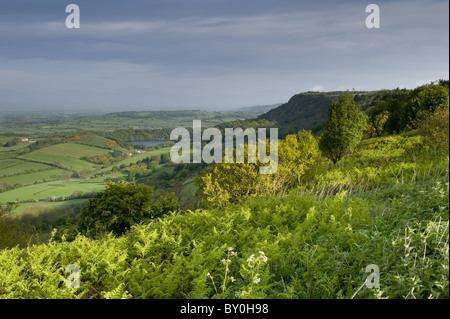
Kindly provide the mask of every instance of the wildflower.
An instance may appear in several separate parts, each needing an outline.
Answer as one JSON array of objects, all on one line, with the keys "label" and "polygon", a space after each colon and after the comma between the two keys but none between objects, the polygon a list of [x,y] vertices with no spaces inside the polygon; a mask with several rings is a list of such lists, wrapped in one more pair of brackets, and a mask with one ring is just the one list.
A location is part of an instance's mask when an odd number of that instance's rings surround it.
[{"label": "wildflower", "polygon": [[254,280],[255,285],[256,284],[260,282],[260,278],[258,277],[257,276]]},{"label": "wildflower", "polygon": [[232,263],[231,262],[231,260],[229,259],[221,259],[221,261],[224,265]]},{"label": "wildflower", "polygon": [[231,282],[235,282],[236,280],[232,275],[230,278]]},{"label": "wildflower", "polygon": [[228,250],[229,251],[233,251],[233,247],[229,247]]},{"label": "wildflower", "polygon": [[247,260],[247,262],[254,261],[254,254],[252,254]]}]

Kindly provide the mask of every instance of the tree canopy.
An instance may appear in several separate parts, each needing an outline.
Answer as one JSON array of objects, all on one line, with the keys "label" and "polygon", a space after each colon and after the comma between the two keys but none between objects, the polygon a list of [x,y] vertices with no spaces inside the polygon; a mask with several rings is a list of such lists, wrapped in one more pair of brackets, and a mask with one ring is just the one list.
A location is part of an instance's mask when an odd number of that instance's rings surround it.
[{"label": "tree canopy", "polygon": [[134,224],[138,223],[143,220],[161,216],[163,214],[178,208],[178,200],[172,193],[162,198],[155,200],[153,196],[153,188],[147,185],[124,181],[119,183],[107,182],[105,191],[97,193],[94,197],[89,200],[86,206],[82,209],[78,224],[79,230],[91,236],[107,232],[111,232],[117,235],[121,235]]},{"label": "tree canopy", "polygon": [[350,93],[346,92],[338,97],[338,101],[333,101],[329,109],[328,119],[323,129],[320,137],[319,146],[324,155],[335,163],[351,152],[361,140],[363,136],[363,132],[367,124],[367,116],[361,111],[359,106],[354,101]]}]

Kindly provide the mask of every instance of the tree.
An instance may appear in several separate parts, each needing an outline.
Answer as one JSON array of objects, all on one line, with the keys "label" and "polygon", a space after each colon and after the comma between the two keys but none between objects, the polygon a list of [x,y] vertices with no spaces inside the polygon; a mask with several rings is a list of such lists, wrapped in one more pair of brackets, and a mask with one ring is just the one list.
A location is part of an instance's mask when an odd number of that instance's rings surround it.
[{"label": "tree", "polygon": [[12,211],[19,205],[12,203],[4,204],[0,203],[0,249],[11,248],[18,246],[21,248],[23,248],[29,245],[34,242],[33,237],[35,233],[35,229],[31,226],[27,224],[21,222],[9,216]]},{"label": "tree", "polygon": [[[107,182],[105,191],[97,193],[94,197],[89,200],[86,206],[82,209],[80,217],[78,221],[78,229],[83,233],[89,236],[93,236],[107,232],[111,232],[116,235],[121,235],[134,224],[153,217],[153,210],[155,200],[153,196],[153,188],[146,185],[123,181],[116,184],[111,182]],[[170,210],[174,210],[178,203],[176,199],[170,196],[170,200],[165,198],[162,203],[158,208],[157,215],[160,216]]]},{"label": "tree", "polygon": [[407,107],[407,124],[412,127],[416,129],[418,123],[423,119],[428,116],[428,114],[433,112],[440,108],[444,108],[444,109],[449,107],[449,89],[439,84],[430,83],[430,84],[425,85],[418,87],[412,91],[410,101]]},{"label": "tree", "polygon": [[388,111],[384,111],[380,113],[372,113],[368,118],[368,127],[367,129],[370,137],[375,136],[373,135],[380,136],[385,132],[385,125],[389,117],[389,113]]},{"label": "tree", "polygon": [[284,191],[291,186],[292,183],[299,182],[301,177],[307,169],[314,165],[321,157],[321,153],[319,149],[317,140],[310,131],[301,130],[296,134],[287,135],[284,140],[279,141],[279,149],[278,170],[272,177],[272,183],[276,193],[280,190]]},{"label": "tree", "polygon": [[449,148],[449,108],[441,108],[430,114],[418,123],[418,129],[419,133],[422,137],[424,143],[437,147],[445,148]]},{"label": "tree", "polygon": [[157,218],[162,216],[168,212],[175,211],[178,209],[179,203],[178,199],[173,192],[168,194],[160,197],[159,200],[154,202],[151,207],[152,208],[151,215],[152,218]]},{"label": "tree", "polygon": [[215,163],[209,172],[204,172],[196,181],[200,189],[200,197],[203,203],[207,206],[221,206],[247,198],[252,198],[267,194],[283,193],[294,183],[299,180],[306,170],[313,165],[319,160],[321,155],[319,150],[317,141],[309,131],[302,131],[297,134],[288,135],[285,139],[278,142],[278,168],[275,174],[261,174],[259,169],[263,164],[258,161],[255,163],[248,163],[248,145],[244,145],[244,163],[225,163],[224,159],[221,163]]},{"label": "tree", "polygon": [[338,102],[334,101],[333,100],[328,112],[328,118],[323,129],[320,137],[319,146],[324,155],[335,163],[342,159],[346,155],[352,152],[361,140],[367,124],[367,117],[354,102],[352,96],[348,91],[338,97]]}]

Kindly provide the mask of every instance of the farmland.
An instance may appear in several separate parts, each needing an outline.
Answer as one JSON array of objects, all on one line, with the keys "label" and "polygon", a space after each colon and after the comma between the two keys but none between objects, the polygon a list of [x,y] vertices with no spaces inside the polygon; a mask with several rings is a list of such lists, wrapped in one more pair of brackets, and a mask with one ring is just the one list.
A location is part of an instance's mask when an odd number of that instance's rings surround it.
[{"label": "farmland", "polygon": [[[158,148],[153,146],[144,151],[137,152],[128,145],[123,147],[113,140],[91,133],[82,132],[66,134],[61,137],[51,135],[51,142],[40,147],[33,147],[33,143],[25,142],[20,142],[11,147],[0,147],[0,203],[16,202],[20,204],[15,210],[16,214],[32,207],[62,207],[67,206],[74,202],[84,202],[95,193],[104,190],[106,180],[124,180],[128,176],[119,169],[129,167],[152,156],[159,156],[170,151],[169,147]],[[4,144],[13,139],[18,139],[18,136],[0,136],[0,142]],[[36,135],[35,141],[39,144],[42,140]],[[116,152],[116,157],[111,156],[112,152]]]}]

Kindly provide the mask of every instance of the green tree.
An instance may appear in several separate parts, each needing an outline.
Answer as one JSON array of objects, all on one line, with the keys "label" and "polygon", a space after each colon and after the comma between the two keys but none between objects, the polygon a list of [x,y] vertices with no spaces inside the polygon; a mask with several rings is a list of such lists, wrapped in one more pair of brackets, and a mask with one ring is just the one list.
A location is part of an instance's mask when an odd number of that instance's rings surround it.
[{"label": "green tree", "polygon": [[388,120],[389,116],[389,112],[388,111],[384,111],[380,113],[373,113],[369,115],[368,120],[368,125],[367,130],[369,134],[370,137],[375,136],[373,135],[380,136],[385,132],[385,125]]},{"label": "green tree", "polygon": [[334,163],[336,163],[346,155],[352,152],[361,140],[367,124],[367,117],[354,102],[352,96],[348,91],[338,97],[338,102],[334,101],[333,100],[328,112],[328,120],[327,120],[320,136],[319,147],[323,154]]},{"label": "green tree", "polygon": [[422,137],[424,143],[437,147],[445,148],[449,149],[449,109],[441,108],[443,109],[438,109],[433,113],[421,120],[418,124],[418,129],[419,133]]},{"label": "green tree", "polygon": [[215,206],[223,206],[231,202],[235,202],[243,198],[255,197],[260,193],[268,192],[268,184],[267,175],[263,175],[259,174],[259,165],[255,163],[226,163],[223,159],[222,163],[214,163],[210,172],[204,172],[196,181],[200,189],[200,197],[203,203],[208,207]]},{"label": "green tree", "polygon": [[204,172],[196,181],[200,189],[200,197],[203,203],[207,206],[221,206],[247,198],[254,198],[262,195],[269,194],[283,193],[296,182],[297,182],[307,169],[313,165],[319,160],[321,155],[319,150],[317,141],[309,131],[302,131],[297,134],[288,135],[284,140],[278,141],[278,168],[275,174],[260,174],[259,168],[263,165],[258,161],[255,163],[248,163],[248,144],[244,148],[245,159],[244,163],[216,163],[209,172]]},{"label": "green tree", "polygon": [[10,214],[17,206],[17,203],[12,203],[4,204],[0,203],[0,249],[11,248],[18,246],[22,248],[26,247],[35,242],[35,238],[33,237],[35,233],[35,229],[28,224],[23,223],[11,217]]},{"label": "green tree", "polygon": [[174,193],[170,193],[168,194],[160,197],[158,201],[153,202],[152,206],[151,207],[151,217],[153,218],[157,218],[162,216],[168,212],[175,211],[178,209],[179,205],[179,201],[177,197],[176,197]]},{"label": "green tree", "polygon": [[300,179],[307,169],[314,165],[321,157],[317,139],[312,135],[311,131],[302,130],[296,134],[287,135],[284,139],[279,142],[279,150],[278,169],[276,173],[271,177],[272,181],[272,186],[275,193],[281,190],[284,192],[296,182],[300,183]]},{"label": "green tree", "polygon": [[[98,193],[88,201],[87,205],[82,209],[80,217],[78,221],[78,229],[83,233],[89,236],[93,236],[107,232],[111,232],[116,235],[121,235],[134,224],[153,217],[153,213],[152,209],[154,206],[153,188],[146,185],[123,181],[116,184],[111,182],[107,182],[105,191]],[[158,216],[166,213],[168,209],[173,209],[176,204],[172,203],[176,200],[171,198],[171,203],[167,205],[161,204],[162,209],[158,210]],[[164,199],[164,203],[168,200]]]},{"label": "green tree", "polygon": [[407,124],[413,128],[416,128],[418,123],[423,119],[428,116],[428,114],[433,112],[440,108],[449,109],[449,89],[439,84],[430,83],[430,84],[425,85],[418,87],[411,92],[411,97],[406,110]]}]

